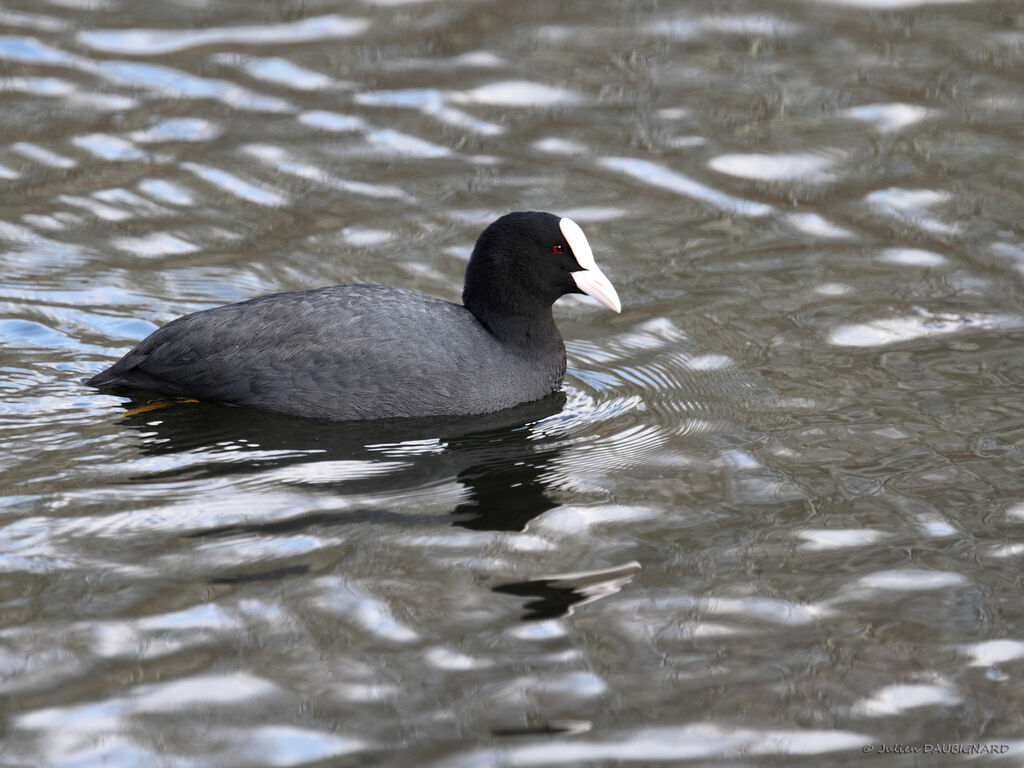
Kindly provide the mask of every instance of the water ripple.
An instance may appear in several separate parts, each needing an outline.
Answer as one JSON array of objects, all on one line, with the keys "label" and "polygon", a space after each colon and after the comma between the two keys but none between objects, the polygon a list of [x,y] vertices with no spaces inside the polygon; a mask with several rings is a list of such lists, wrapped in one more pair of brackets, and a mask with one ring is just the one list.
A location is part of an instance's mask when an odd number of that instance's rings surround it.
[{"label": "water ripple", "polygon": [[957,224],[947,224],[936,219],[928,212],[929,208],[948,202],[951,197],[950,193],[944,191],[924,189],[904,189],[894,187],[869,193],[865,198],[869,206],[898,221],[909,224],[929,232],[940,234],[954,234],[960,229]]},{"label": "water ripple", "polygon": [[168,66],[130,61],[103,61],[98,66],[102,74],[117,83],[165,96],[193,99],[213,99],[238,109],[267,112],[291,112],[294,108],[287,100],[255,93],[227,80],[201,77]]},{"label": "water ripple", "polygon": [[80,60],[71,54],[43,43],[33,37],[20,37],[0,36],[0,59],[38,64],[57,65],[73,65]]},{"label": "water ripple", "polygon": [[321,73],[312,71],[299,66],[287,59],[276,57],[261,58],[234,54],[224,54],[214,57],[218,62],[238,67],[255,79],[303,91],[317,91],[325,89],[335,89],[352,87],[350,83],[339,81]]},{"label": "water ripple", "polygon": [[77,33],[77,40],[87,46],[103,52],[148,56],[161,55],[194,47],[223,43],[234,43],[246,45],[290,44],[320,40],[352,37],[365,31],[370,23],[368,19],[346,17],[333,14],[277,24],[168,30],[148,29],[113,30],[84,30]]},{"label": "water ripple", "polygon": [[818,183],[835,180],[836,175],[827,171],[840,160],[841,155],[834,151],[828,151],[793,153],[770,155],[762,154],[726,154],[715,157],[708,161],[708,166],[721,173],[742,178],[769,181],[788,181],[795,180]]},{"label": "water ripple", "polygon": [[456,755],[435,764],[459,768],[500,766],[510,764],[528,766],[612,762],[674,763],[698,760],[719,760],[754,755],[779,756],[829,755],[833,753],[852,752],[873,741],[872,737],[859,733],[835,730],[763,730],[734,727],[728,724],[708,723],[695,723],[682,727],[649,728],[618,734],[613,738],[579,739],[472,752],[462,756]]},{"label": "water ripple", "polygon": [[132,140],[141,143],[152,143],[178,141],[198,142],[212,140],[221,134],[221,127],[215,122],[201,118],[191,117],[179,117],[161,120],[147,129],[133,132],[129,135]]},{"label": "water ripple", "polygon": [[318,182],[343,192],[372,198],[411,201],[411,196],[397,186],[359,181],[339,178],[323,170],[320,166],[298,160],[290,153],[282,148],[268,145],[248,145],[242,150],[279,171],[289,175]]},{"label": "water ripple", "polygon": [[140,180],[139,185],[140,191],[164,203],[181,206],[194,205],[194,199],[190,191],[180,185],[165,179],[151,179]]},{"label": "water ripple", "polygon": [[483,120],[451,106],[446,102],[450,99],[460,100],[458,95],[447,94],[435,89],[412,89],[400,91],[384,91],[360,93],[355,96],[356,103],[373,106],[384,107],[413,108],[444,123],[485,136],[494,136],[507,132],[504,126]]},{"label": "water ripple", "polygon": [[284,194],[263,185],[256,185],[224,170],[192,162],[181,163],[182,168],[191,172],[213,185],[246,201],[265,206],[280,206],[287,204],[287,199]]},{"label": "water ripple", "polygon": [[584,100],[581,95],[568,89],[524,80],[514,80],[489,83],[460,93],[451,94],[451,99],[457,103],[472,103],[493,106],[521,108],[555,107],[560,106],[564,107],[579,104]]},{"label": "water ripple", "polygon": [[846,117],[871,123],[881,132],[885,133],[900,130],[934,115],[933,111],[916,105],[896,103],[887,104],[870,104],[850,108],[841,113]]},{"label": "water ripple", "polygon": [[76,161],[46,148],[30,142],[18,142],[10,146],[12,150],[25,157],[47,166],[58,168],[73,168],[77,166]]},{"label": "water ripple", "polygon": [[764,216],[774,213],[774,208],[769,205],[742,199],[717,190],[677,171],[673,171],[659,164],[646,160],[623,157],[606,157],[599,161],[600,165],[610,169],[622,172],[644,183],[671,191],[709,204],[715,207],[747,216]]},{"label": "water ripple", "polygon": [[875,347],[970,330],[991,330],[1014,329],[1024,326],[1024,317],[1012,315],[952,314],[936,314],[920,308],[916,314],[899,317],[881,318],[863,323],[838,326],[829,335],[829,343],[839,346]]},{"label": "water ripple", "polygon": [[694,39],[709,34],[761,35],[770,36],[793,36],[803,29],[802,25],[768,14],[747,14],[719,15],[715,14],[698,17],[682,17],[655,21],[647,25],[646,29],[649,33],[668,36],[682,40]]},{"label": "water ripple", "polygon": [[962,698],[949,684],[898,684],[885,686],[872,696],[853,705],[853,714],[871,717],[881,717],[898,715],[912,709],[931,706],[953,706],[962,702]]},{"label": "water ripple", "polygon": [[106,134],[95,133],[72,137],[71,142],[76,146],[103,160],[116,161],[131,161],[148,159],[147,153],[137,147],[126,139]]}]

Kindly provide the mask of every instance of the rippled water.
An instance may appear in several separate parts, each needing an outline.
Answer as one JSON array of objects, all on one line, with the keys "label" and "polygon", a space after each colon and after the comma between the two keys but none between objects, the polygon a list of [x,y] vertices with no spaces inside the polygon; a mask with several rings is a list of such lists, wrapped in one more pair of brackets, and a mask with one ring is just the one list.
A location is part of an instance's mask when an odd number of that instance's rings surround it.
[{"label": "rippled water", "polygon": [[[591,2],[131,3],[124,0],[21,0],[0,7],[0,294],[0,428],[3,506],[0,519],[0,765],[342,765],[919,764],[923,754],[863,755],[884,747],[990,749],[929,763],[1020,761],[1024,751],[1024,510],[1021,280],[1024,275],[1024,20],[1019,3],[891,0],[755,3]],[[570,365],[564,394],[484,419],[346,426],[312,423],[187,402],[150,411],[80,384],[160,324],[185,312],[270,292],[346,282],[386,282],[457,300],[467,254],[482,225],[514,209],[550,210],[579,220],[625,304],[621,317],[575,297],[557,305]]]}]

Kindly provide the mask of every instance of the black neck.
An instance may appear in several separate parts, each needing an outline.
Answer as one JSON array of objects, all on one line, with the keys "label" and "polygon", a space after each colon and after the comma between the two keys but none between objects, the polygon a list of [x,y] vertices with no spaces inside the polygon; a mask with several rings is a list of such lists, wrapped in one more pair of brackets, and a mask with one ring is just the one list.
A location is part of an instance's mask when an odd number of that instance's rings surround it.
[{"label": "black neck", "polygon": [[551,305],[533,301],[532,306],[517,306],[514,310],[480,301],[474,301],[474,296],[463,296],[464,304],[490,333],[503,343],[518,348],[538,354],[542,354],[564,349],[563,341],[554,321]]}]

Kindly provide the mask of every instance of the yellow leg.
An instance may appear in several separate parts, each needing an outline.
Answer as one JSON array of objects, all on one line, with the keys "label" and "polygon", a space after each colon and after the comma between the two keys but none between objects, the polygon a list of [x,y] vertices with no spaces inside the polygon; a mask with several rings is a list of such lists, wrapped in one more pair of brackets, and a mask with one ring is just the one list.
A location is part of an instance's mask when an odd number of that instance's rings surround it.
[{"label": "yellow leg", "polygon": [[129,410],[120,415],[121,418],[156,410],[176,404],[176,403],[187,402],[195,403],[200,401],[190,398],[179,400],[163,401],[140,406]]}]

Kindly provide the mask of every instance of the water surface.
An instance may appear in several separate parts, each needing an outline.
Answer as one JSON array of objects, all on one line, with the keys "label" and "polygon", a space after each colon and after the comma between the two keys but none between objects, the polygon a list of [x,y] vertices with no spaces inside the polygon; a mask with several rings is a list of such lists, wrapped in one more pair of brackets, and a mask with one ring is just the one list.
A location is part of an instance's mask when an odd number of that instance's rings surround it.
[{"label": "water surface", "polygon": [[[712,11],[702,2],[315,2],[283,4],[27,0],[0,7],[0,435],[3,478],[0,517],[0,765],[387,765],[918,764],[921,754],[864,755],[886,744],[990,750],[928,759],[996,763],[1024,756],[1023,392],[1022,382],[1024,19],[1016,2],[736,2]],[[549,210],[578,220],[624,302],[621,316],[574,297],[556,306],[570,363],[564,393],[490,418],[337,426],[191,403],[150,410],[81,385],[158,325],[186,312],[271,292],[353,281],[403,285],[456,301],[473,239],[493,217],[517,209]]]}]

